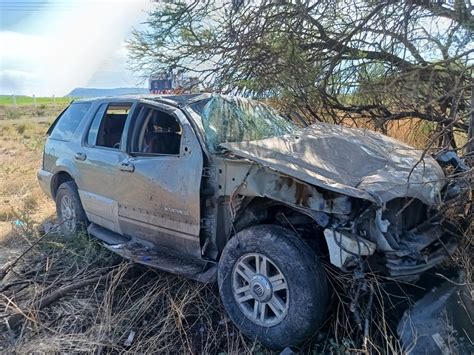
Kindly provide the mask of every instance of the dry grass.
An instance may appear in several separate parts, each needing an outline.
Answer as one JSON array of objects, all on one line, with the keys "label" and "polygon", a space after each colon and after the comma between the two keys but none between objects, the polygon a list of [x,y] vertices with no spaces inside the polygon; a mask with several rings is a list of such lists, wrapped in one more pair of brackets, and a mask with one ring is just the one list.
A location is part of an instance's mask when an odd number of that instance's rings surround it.
[{"label": "dry grass", "polygon": [[[226,316],[219,299],[216,284],[206,285],[161,272],[123,260],[100,245],[97,241],[81,234],[68,241],[58,234],[45,236],[15,267],[1,283],[0,318],[9,320],[0,333],[0,350],[4,352],[28,353],[33,352],[115,352],[148,353],[164,352],[173,353],[269,353],[252,339],[244,338]],[[360,343],[364,333],[354,323],[350,307],[349,288],[357,286],[350,275],[344,276],[333,274],[331,278],[337,289],[333,310],[317,337],[309,340],[301,350],[307,352],[344,354],[348,351],[364,351],[364,345]],[[7,244],[14,251],[20,239],[24,245],[30,245],[39,238],[38,225],[33,223],[15,229]],[[43,308],[40,303],[62,287],[90,279],[96,280],[91,284],[77,289]],[[379,322],[372,322],[368,339],[381,332],[372,326],[380,326]],[[390,348],[397,349],[398,345],[389,329],[383,329],[391,338]],[[11,323],[13,314],[23,314],[16,326]],[[376,348],[369,344],[365,349]],[[328,271],[332,272],[330,266],[326,265]]]},{"label": "dry grass", "polygon": [[[0,241],[11,231],[12,222],[20,218],[26,212],[33,220],[40,221],[53,214],[54,208],[53,202],[43,194],[36,180],[36,172],[40,165],[44,136],[50,122],[54,119],[54,115],[45,118],[46,122],[24,121],[20,118],[29,113],[29,107],[26,107],[24,112],[14,119],[8,121],[0,122],[0,234]],[[59,107],[54,110],[56,114],[63,108]]]},{"label": "dry grass", "polygon": [[63,109],[67,106],[66,102],[61,101],[57,103],[38,103],[36,106],[31,104],[29,105],[20,105],[16,107],[12,105],[0,105],[0,121],[5,120],[29,119],[34,118],[44,118],[53,117],[57,116],[58,112]]},{"label": "dry grass", "polygon": [[[215,353],[222,350],[232,353],[245,353],[263,349],[256,343],[243,338],[226,317],[218,298],[216,286],[202,284],[164,273],[126,261],[108,251],[97,242],[84,235],[78,235],[72,240],[66,240],[58,235],[49,235],[4,279],[0,302],[3,318],[21,311],[23,318],[18,326],[4,329],[1,333],[0,342],[4,346],[0,350],[8,352],[13,351],[21,353],[38,352],[99,352],[103,351],[141,353],[169,352],[188,353]],[[77,289],[46,308],[40,309],[38,301],[44,299],[62,286],[93,278],[99,275],[107,275],[90,285]],[[26,245],[39,237],[32,225],[32,229],[23,227],[16,232]]]},{"label": "dry grass", "polygon": [[[206,285],[126,261],[102,247],[99,242],[83,234],[69,240],[59,235],[52,234],[44,237],[8,275],[0,286],[0,318],[11,320],[12,314],[23,313],[19,325],[9,327],[4,324],[0,332],[0,351],[24,353],[37,352],[62,352],[197,353],[270,353],[257,343],[243,337],[227,317],[220,302],[216,284]],[[301,348],[302,352],[341,354],[354,353],[401,353],[401,347],[396,336],[397,312],[413,302],[415,292],[419,292],[421,286],[388,282],[372,273],[361,279],[338,273],[330,265],[324,264],[334,288],[331,307],[327,320],[318,333]],[[18,257],[18,245],[29,246],[40,237],[38,224],[32,222],[15,230],[5,245],[15,252],[10,258]],[[46,307],[40,304],[60,288],[92,279],[93,283],[70,292]],[[356,305],[359,313],[356,318],[353,311]]]}]

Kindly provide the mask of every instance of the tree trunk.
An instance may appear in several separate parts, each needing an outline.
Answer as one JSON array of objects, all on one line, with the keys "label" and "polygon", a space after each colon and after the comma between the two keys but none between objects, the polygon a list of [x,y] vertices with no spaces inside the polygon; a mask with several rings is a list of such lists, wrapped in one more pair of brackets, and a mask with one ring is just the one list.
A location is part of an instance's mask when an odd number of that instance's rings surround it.
[{"label": "tree trunk", "polygon": [[468,135],[468,142],[466,146],[466,154],[473,155],[474,155],[474,84],[471,88],[471,111],[469,124]]}]

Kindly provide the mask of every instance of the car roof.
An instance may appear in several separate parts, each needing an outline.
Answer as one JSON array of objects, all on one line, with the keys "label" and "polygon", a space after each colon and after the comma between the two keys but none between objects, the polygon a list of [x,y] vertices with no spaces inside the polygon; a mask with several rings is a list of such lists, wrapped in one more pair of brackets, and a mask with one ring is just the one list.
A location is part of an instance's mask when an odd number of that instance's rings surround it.
[{"label": "car roof", "polygon": [[116,101],[139,100],[162,101],[173,103],[176,105],[184,106],[194,102],[204,99],[208,98],[212,95],[208,93],[198,93],[196,94],[189,94],[177,95],[169,94],[165,95],[155,94],[124,95],[100,97],[88,98],[74,100],[75,103],[92,102],[104,100],[111,101],[118,100]]}]

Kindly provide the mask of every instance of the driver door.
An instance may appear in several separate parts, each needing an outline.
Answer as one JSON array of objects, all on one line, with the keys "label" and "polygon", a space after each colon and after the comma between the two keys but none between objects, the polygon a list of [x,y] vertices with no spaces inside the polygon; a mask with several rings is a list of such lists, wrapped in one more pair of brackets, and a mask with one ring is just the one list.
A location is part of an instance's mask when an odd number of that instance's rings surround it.
[{"label": "driver door", "polygon": [[126,171],[120,171],[120,183],[118,195],[118,218],[122,233],[148,241],[157,246],[172,249],[196,258],[201,258],[201,249],[199,237],[200,227],[200,188],[203,160],[201,148],[189,123],[181,111],[172,107],[160,104],[139,104],[129,129],[128,158],[121,164],[129,167]]}]

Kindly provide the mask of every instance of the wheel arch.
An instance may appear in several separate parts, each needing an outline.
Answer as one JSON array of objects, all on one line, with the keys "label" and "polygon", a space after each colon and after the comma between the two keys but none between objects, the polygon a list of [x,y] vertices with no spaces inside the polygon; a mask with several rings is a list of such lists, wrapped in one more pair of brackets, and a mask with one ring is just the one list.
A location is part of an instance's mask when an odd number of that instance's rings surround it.
[{"label": "wheel arch", "polygon": [[58,190],[61,185],[62,184],[69,181],[76,182],[73,178],[68,172],[64,171],[60,171],[56,173],[55,173],[51,181],[51,193],[53,198],[55,199]]},{"label": "wheel arch", "polygon": [[306,213],[301,209],[267,198],[258,198],[245,198],[234,220],[232,229],[228,238],[229,240],[240,231],[253,226],[265,224],[272,224],[279,225],[295,232],[302,239],[308,243],[318,255],[328,255],[328,246],[323,233],[324,228],[320,223],[320,221],[316,220],[312,214]]}]

